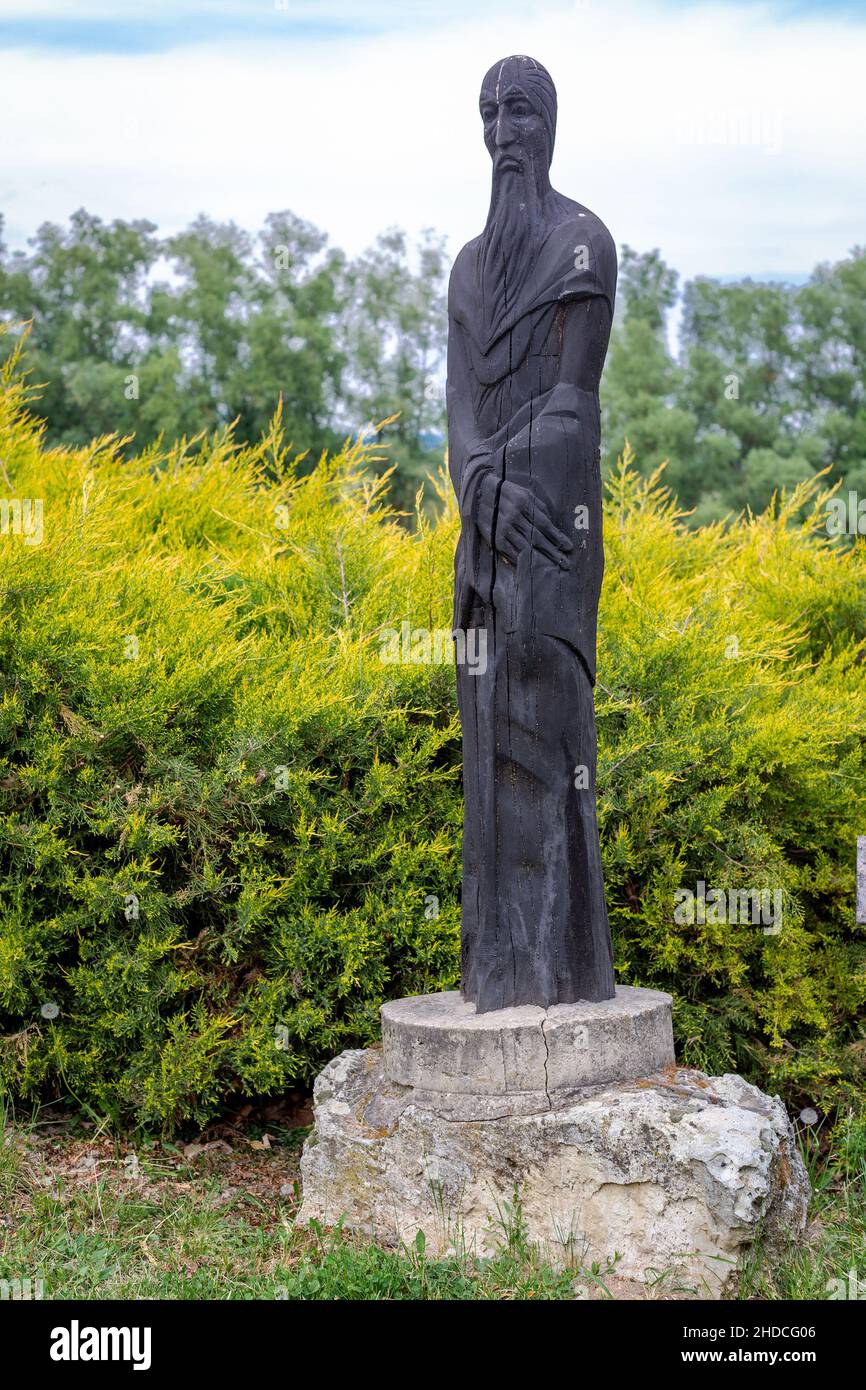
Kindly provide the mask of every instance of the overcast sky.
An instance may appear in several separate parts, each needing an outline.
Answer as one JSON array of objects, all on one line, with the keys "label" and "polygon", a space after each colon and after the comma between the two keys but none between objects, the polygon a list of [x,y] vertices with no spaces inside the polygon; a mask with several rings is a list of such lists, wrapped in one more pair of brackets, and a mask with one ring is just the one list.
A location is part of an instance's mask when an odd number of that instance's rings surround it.
[{"label": "overcast sky", "polygon": [[559,89],[559,123],[552,175],[554,185],[597,211],[620,243],[644,250],[656,246],[683,275],[800,275],[866,241],[866,3],[702,3],[679,0],[271,0],[0,0],[0,122],[4,146],[0,190],[6,242],[20,247],[43,220],[63,221],[79,205],[106,218],[148,217],[166,233],[184,226],[200,211],[255,229],[268,212],[287,207],[320,226],[350,252],[360,251],[384,226],[433,227],[447,234],[452,254],[484,225],[490,170],[476,105],[481,76],[493,61],[512,52],[527,52],[547,65]]}]

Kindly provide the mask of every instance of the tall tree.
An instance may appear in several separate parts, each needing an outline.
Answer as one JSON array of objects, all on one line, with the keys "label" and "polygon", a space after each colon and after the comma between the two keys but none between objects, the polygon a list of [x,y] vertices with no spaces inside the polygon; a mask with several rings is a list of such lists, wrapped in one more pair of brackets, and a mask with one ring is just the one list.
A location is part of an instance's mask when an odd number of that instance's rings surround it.
[{"label": "tall tree", "polygon": [[154,224],[145,221],[105,223],[82,209],[72,215],[68,230],[45,222],[30,243],[31,251],[4,256],[0,271],[0,308],[7,320],[33,320],[27,350],[33,381],[42,385],[39,412],[48,420],[52,439],[73,443],[115,430],[123,433],[136,429],[135,385],[126,380],[134,371],[148,340],[147,275],[161,253]]},{"label": "tall tree", "polygon": [[641,255],[626,245],[621,250],[616,313],[601,393],[604,416],[605,465],[610,466],[629,440],[640,467],[648,472],[665,460],[668,464],[667,479],[689,505],[693,499],[689,466],[693,457],[695,421],[678,403],[680,375],[667,342],[667,318],[677,299],[677,274],[663,262],[658,249]]},{"label": "tall tree", "polygon": [[350,267],[351,304],[340,336],[347,364],[347,382],[342,404],[343,418],[354,427],[375,424],[399,411],[398,419],[382,434],[390,449],[386,466],[398,465],[395,494],[397,502],[411,508],[416,489],[440,463],[444,447],[445,414],[443,384],[446,322],[447,258],[443,239],[428,231],[421,236],[413,268],[405,234],[397,228],[380,235],[373,247]]},{"label": "tall tree", "polygon": [[815,433],[814,456],[821,466],[831,465],[835,475],[844,477],[848,486],[866,496],[866,248],[854,247],[850,257],[834,265],[817,266],[808,284],[798,290],[797,299],[800,330],[796,346],[796,364],[804,404],[809,406],[810,424]]}]

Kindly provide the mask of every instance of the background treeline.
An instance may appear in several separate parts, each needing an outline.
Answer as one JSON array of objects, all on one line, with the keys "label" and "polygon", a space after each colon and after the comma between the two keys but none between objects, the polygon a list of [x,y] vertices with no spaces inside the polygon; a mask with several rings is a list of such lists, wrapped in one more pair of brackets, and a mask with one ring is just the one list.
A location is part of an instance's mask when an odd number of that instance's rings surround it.
[{"label": "background treeline", "polygon": [[[392,495],[399,506],[410,506],[419,482],[440,465],[444,432],[443,385],[448,261],[442,240],[429,232],[412,248],[400,230],[386,231],[369,251],[353,260],[329,244],[326,235],[289,212],[274,213],[257,235],[201,217],[177,237],[161,238],[150,221],[104,223],[81,209],[65,228],[45,223],[26,252],[9,253],[0,240],[0,317],[9,323],[33,319],[27,352],[32,381],[45,383],[36,407],[52,444],[82,445],[100,433],[136,434],[136,448],[209,433],[236,419],[235,439],[246,444],[261,439],[282,397],[282,441],[315,457],[384,418],[400,413],[384,433],[396,471]],[[843,262],[818,267],[805,285],[692,280],[679,296],[677,276],[655,251],[640,255],[626,246],[621,250],[620,301],[602,391],[608,469],[629,439],[645,473],[667,458],[667,480],[698,523],[749,507],[760,511],[780,486],[789,488],[827,466],[850,487],[866,494],[866,253],[859,247]],[[669,349],[668,318],[679,303],[678,354]]]},{"label": "background treeline", "polygon": [[[308,453],[310,461],[389,416],[399,415],[387,431],[393,461],[399,463],[398,501],[411,506],[419,481],[442,462],[443,395],[436,378],[444,347],[448,263],[442,240],[429,232],[410,252],[401,230],[384,232],[371,249],[354,261],[328,244],[326,235],[287,211],[270,215],[258,235],[201,216],[180,235],[161,239],[149,221],[106,223],[80,209],[65,229],[46,222],[24,252],[9,253],[0,238],[0,317],[8,323],[32,320],[26,353],[31,382],[44,383],[36,407],[52,444],[82,445],[101,433],[135,434],[135,448],[193,438],[235,421],[235,439],[250,444],[265,434],[282,397],[282,441]],[[15,340],[7,336],[1,351],[8,353]]]},{"label": "background treeline", "polygon": [[667,458],[666,480],[684,506],[695,509],[692,524],[718,519],[731,510],[763,510],[777,488],[789,488],[829,466],[831,483],[839,479],[866,494],[866,250],[856,247],[848,260],[818,267],[802,286],[751,281],[724,284],[704,276],[686,283],[683,292],[678,356],[675,360],[666,347],[665,320],[677,300],[677,277],[654,252],[641,256],[625,247],[620,262],[620,307],[603,384],[608,460],[615,459],[627,436],[646,472]]}]

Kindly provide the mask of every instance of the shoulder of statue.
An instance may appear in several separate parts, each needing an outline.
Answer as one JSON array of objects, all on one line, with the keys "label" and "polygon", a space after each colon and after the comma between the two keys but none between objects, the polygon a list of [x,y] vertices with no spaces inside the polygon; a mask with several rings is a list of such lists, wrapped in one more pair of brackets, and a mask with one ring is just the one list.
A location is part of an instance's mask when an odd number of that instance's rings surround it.
[{"label": "shoulder of statue", "polygon": [[477,237],[463,246],[454,261],[449,279],[448,305],[451,316],[461,319],[466,311],[467,302],[466,297],[473,287],[478,248],[481,238]]},{"label": "shoulder of statue", "polygon": [[617,260],[615,243],[605,224],[592,211],[575,206],[575,210],[557,224],[550,234],[545,245],[545,258],[548,262],[550,280],[556,283],[558,289],[557,298],[568,299],[599,295],[608,299],[613,307],[617,274]]},{"label": "shoulder of statue", "polygon": [[451,281],[459,284],[466,275],[474,272],[477,260],[478,249],[481,242],[480,236],[466,243],[458,253],[453,264],[451,274]]},{"label": "shoulder of statue", "polygon": [[608,229],[599,217],[589,209],[581,208],[565,218],[554,231],[567,240],[573,237],[579,241],[581,237],[588,238],[595,244],[606,249],[616,257],[615,245]]}]

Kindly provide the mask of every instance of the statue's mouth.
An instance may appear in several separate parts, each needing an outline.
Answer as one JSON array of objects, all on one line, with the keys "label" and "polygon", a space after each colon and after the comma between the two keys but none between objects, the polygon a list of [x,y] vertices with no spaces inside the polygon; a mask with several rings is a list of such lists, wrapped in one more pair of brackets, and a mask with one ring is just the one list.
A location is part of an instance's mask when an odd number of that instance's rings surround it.
[{"label": "statue's mouth", "polygon": [[498,162],[496,167],[498,173],[512,171],[519,172],[521,168],[519,161],[512,157],[508,156],[503,158]]}]

